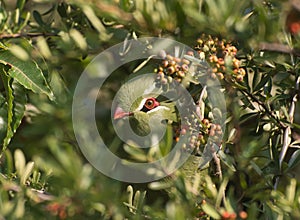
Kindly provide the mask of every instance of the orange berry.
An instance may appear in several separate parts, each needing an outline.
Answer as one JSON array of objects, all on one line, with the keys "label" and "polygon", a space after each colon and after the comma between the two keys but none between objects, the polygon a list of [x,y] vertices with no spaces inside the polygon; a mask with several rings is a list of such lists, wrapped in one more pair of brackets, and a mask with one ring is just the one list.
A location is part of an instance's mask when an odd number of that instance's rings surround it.
[{"label": "orange berry", "polygon": [[186,59],[182,59],[182,63],[186,64],[187,65],[191,64],[190,63],[190,61]]},{"label": "orange berry", "polygon": [[223,58],[218,58],[218,64],[223,65],[225,64],[225,62]]},{"label": "orange berry", "polygon": [[194,56],[194,52],[192,51],[187,51],[187,53],[186,54],[190,56]]},{"label": "orange berry", "polygon": [[209,76],[213,79],[216,79],[217,77],[215,73],[213,73]]},{"label": "orange berry", "polygon": [[236,79],[238,82],[242,82],[243,80],[243,76],[242,75],[238,75],[237,74]]},{"label": "orange berry", "polygon": [[246,74],[246,73],[245,69],[241,68],[240,67],[238,71],[240,75],[245,76]]},{"label": "orange berry", "polygon": [[214,73],[218,72],[218,67],[217,69],[216,67],[212,69],[213,74]]},{"label": "orange berry", "polygon": [[247,212],[243,211],[240,211],[239,213],[239,217],[242,219],[247,219],[248,215]]},{"label": "orange berry", "polygon": [[215,132],[216,134],[215,130],[210,130],[209,135],[210,136],[215,136]]},{"label": "orange berry", "polygon": [[165,69],[168,65],[170,63],[166,60],[165,59],[162,63],[162,65]]},{"label": "orange berry", "polygon": [[173,74],[175,71],[175,67],[174,66],[170,66],[170,68],[169,66],[167,70],[169,74]]},{"label": "orange berry", "polygon": [[183,64],[181,67],[183,71],[188,71],[189,68],[187,64]]},{"label": "orange berry", "polygon": [[227,211],[224,211],[222,214],[222,219],[225,219],[223,220],[229,219],[231,214]]},{"label": "orange berry", "polygon": [[177,57],[174,57],[174,61],[178,63],[182,62],[181,61],[181,59]]},{"label": "orange berry", "polygon": [[170,61],[173,60],[173,56],[172,56],[168,54],[166,57],[168,61],[169,59]]},{"label": "orange berry", "polygon": [[236,213],[231,213],[230,216],[229,220],[230,219],[231,220],[235,220],[237,216]]},{"label": "orange berry", "polygon": [[169,62],[169,66],[175,66],[176,64],[177,63],[173,60],[170,60]]},{"label": "orange berry", "polygon": [[208,126],[210,125],[210,121],[207,119],[203,119],[202,122],[203,125]]},{"label": "orange berry", "polygon": [[184,76],[185,78],[185,73],[182,71],[178,71],[177,74],[178,76],[183,78]]},{"label": "orange berry", "polygon": [[223,73],[219,72],[216,73],[216,74],[218,78],[222,80],[223,78],[224,80],[224,76]]},{"label": "orange berry", "polygon": [[240,64],[240,61],[237,59],[233,59],[233,65],[235,68],[239,68]]}]

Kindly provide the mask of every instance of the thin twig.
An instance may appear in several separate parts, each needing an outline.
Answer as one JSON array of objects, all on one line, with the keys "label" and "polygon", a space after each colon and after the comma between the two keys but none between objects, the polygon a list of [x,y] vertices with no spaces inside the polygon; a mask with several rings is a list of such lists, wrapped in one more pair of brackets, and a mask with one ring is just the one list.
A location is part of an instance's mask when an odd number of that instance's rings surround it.
[{"label": "thin twig", "polygon": [[219,178],[221,181],[223,177],[222,174],[220,159],[217,154],[217,152],[214,152],[213,154],[213,158],[216,165],[216,176],[217,174]]},{"label": "thin twig", "polygon": [[[210,149],[214,152],[212,154],[216,167],[216,175],[218,175],[220,182],[224,179],[223,178],[222,172],[220,159],[217,154],[217,152],[216,152],[214,147],[210,147],[213,149]],[[221,189],[221,188],[219,189],[223,191],[222,194],[222,200],[224,204],[226,202],[226,198],[225,189]]]}]

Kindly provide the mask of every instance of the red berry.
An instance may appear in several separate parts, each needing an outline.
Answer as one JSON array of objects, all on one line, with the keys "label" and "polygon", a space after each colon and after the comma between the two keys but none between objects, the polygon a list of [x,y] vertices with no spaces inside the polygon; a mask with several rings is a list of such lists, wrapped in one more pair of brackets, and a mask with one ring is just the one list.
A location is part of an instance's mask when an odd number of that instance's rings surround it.
[{"label": "red berry", "polygon": [[291,23],[290,28],[289,26],[290,31],[292,34],[296,34],[300,32],[300,22],[293,22],[295,23]]}]

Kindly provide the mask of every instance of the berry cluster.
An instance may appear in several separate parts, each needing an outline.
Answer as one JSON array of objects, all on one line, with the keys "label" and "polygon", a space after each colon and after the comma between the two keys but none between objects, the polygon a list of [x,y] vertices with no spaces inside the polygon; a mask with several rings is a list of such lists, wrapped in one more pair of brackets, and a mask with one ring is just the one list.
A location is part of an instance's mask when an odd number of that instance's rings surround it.
[{"label": "berry cluster", "polygon": [[203,149],[201,148],[206,144],[209,139],[219,146],[221,143],[223,133],[221,125],[210,122],[209,119],[204,119],[200,122],[199,118],[192,115],[190,119],[186,119],[185,121],[186,125],[181,128],[177,127],[175,129],[175,139],[178,143],[181,135],[185,135],[188,132],[192,133],[190,139],[188,143],[183,145],[183,149],[195,152],[200,151],[200,153]]},{"label": "berry cluster", "polygon": [[224,79],[224,77],[235,80],[239,82],[242,82],[246,73],[245,68],[241,67],[242,63],[236,56],[237,52],[237,48],[230,43],[228,43],[225,39],[220,40],[211,36],[202,35],[197,41],[197,45],[195,48],[198,52],[201,57],[205,57],[206,60],[210,65],[212,69],[209,73],[211,78],[216,79],[216,78],[220,79]]},{"label": "berry cluster", "polygon": [[[163,61],[155,71],[158,75],[158,79],[160,80],[162,84],[167,84],[167,83],[172,81],[173,79],[180,83],[181,83],[183,78],[188,74],[190,61],[186,59],[182,58],[174,57],[168,54],[164,56],[163,57]],[[191,55],[194,53],[192,52],[187,52],[187,55]]]}]

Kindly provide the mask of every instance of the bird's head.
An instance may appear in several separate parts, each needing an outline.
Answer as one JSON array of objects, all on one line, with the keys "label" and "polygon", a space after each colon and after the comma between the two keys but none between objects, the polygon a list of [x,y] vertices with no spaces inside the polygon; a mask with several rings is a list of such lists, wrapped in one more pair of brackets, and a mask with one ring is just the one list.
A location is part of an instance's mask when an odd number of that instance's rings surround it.
[{"label": "bird's head", "polygon": [[116,103],[113,115],[114,120],[128,119],[132,129],[137,135],[142,136],[146,136],[151,132],[151,128],[159,127],[159,126],[167,121],[177,121],[177,117],[174,103],[166,100],[160,88],[156,86],[156,78],[154,74],[148,74],[137,77],[129,81],[121,87],[116,96]]}]

